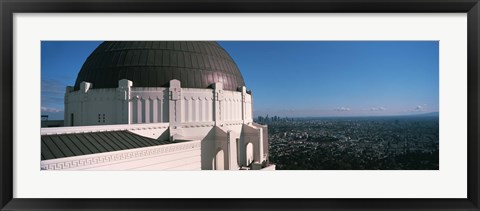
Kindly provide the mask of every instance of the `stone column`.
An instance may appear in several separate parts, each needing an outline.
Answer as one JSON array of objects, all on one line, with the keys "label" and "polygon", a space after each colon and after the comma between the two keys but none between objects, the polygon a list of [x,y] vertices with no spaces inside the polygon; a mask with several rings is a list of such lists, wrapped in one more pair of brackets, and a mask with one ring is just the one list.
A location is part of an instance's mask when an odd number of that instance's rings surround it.
[{"label": "stone column", "polygon": [[238,170],[239,168],[238,163],[239,163],[238,159],[238,155],[239,151],[237,144],[237,140],[238,134],[234,133],[234,132],[230,130],[228,131],[227,131],[228,151],[229,160],[228,165],[228,169],[231,170]]},{"label": "stone column", "polygon": [[242,97],[242,103],[241,101],[242,109],[241,107],[242,111],[242,118],[243,124],[246,124],[247,122],[247,116],[246,111],[247,113],[246,95],[247,94],[246,91],[246,87],[244,86],[241,87]]},{"label": "stone column", "polygon": [[169,119],[171,135],[174,135],[176,130],[179,130],[181,127],[181,117],[182,113],[181,106],[181,84],[179,80],[174,79],[170,81],[169,94]]},{"label": "stone column", "polygon": [[261,163],[263,160],[263,154],[264,156],[263,147],[263,128],[259,127],[261,128],[258,128],[258,144],[259,150],[258,149],[259,156],[259,160],[257,161]]},{"label": "stone column", "polygon": [[73,118],[79,118],[79,125],[85,125],[89,124],[86,119],[85,117],[86,117],[90,116],[89,111],[85,105],[85,102],[88,101],[88,93],[89,89],[93,87],[91,83],[83,81],[83,82],[80,83],[80,88],[79,92],[81,93],[80,102],[80,111],[79,115],[77,115]]},{"label": "stone column", "polygon": [[222,101],[224,100],[223,85],[222,83],[215,83],[214,86],[214,117],[215,125],[221,127],[223,126],[223,118],[222,113],[225,111],[222,111]]},{"label": "stone column", "polygon": [[121,79],[118,83],[117,94],[117,98],[119,102],[117,108],[116,112],[117,114],[117,123],[124,124],[130,124],[132,123],[131,116],[131,108],[130,110],[131,104],[130,102],[131,98],[131,87],[133,86],[133,82],[129,80],[125,79]]}]

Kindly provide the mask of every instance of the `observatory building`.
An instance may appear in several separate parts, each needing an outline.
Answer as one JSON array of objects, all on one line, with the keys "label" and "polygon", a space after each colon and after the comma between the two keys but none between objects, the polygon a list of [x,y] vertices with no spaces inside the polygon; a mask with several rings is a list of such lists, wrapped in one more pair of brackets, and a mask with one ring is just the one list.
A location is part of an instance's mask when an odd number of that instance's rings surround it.
[{"label": "observatory building", "polygon": [[253,100],[251,92],[246,89],[242,75],[236,64],[225,50],[215,42],[173,41],[119,41],[101,43],[86,60],[78,74],[75,84],[66,88],[64,127],[41,128],[41,170],[274,170],[276,166],[268,163],[268,127],[252,122]]}]

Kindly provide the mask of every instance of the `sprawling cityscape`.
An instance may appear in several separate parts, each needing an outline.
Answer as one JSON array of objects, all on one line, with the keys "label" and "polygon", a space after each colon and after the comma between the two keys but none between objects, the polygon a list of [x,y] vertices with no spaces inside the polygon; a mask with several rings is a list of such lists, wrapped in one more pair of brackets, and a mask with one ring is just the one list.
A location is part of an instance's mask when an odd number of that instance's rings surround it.
[{"label": "sprawling cityscape", "polygon": [[269,153],[270,162],[275,163],[277,170],[412,170],[439,170],[439,122],[438,113],[428,113],[430,114],[403,116],[377,117],[359,117],[295,118],[260,116],[255,121],[264,124],[268,124],[268,130],[270,142]]}]

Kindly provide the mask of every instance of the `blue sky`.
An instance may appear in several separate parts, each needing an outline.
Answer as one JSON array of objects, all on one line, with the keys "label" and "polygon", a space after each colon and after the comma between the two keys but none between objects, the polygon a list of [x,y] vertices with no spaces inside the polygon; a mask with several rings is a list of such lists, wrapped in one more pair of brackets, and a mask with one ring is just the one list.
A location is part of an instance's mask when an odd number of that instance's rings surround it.
[{"label": "blue sky", "polygon": [[[403,115],[419,113],[438,112],[439,96],[439,46],[438,41],[281,41],[223,41],[219,43],[233,58],[241,71],[248,89],[252,90],[254,99],[254,116],[260,115],[297,117],[312,116],[368,116]],[[50,119],[63,119],[63,97],[66,85],[73,85],[79,70],[87,57],[101,42],[79,41],[68,42],[64,41],[59,42],[43,41],[41,50],[42,86],[41,94],[42,114],[48,114]]]}]

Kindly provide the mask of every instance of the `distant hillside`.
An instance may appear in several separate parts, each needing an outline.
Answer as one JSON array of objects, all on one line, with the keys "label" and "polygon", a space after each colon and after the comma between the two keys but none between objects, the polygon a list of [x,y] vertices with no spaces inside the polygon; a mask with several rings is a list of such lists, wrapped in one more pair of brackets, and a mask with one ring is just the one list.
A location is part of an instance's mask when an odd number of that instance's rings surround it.
[{"label": "distant hillside", "polygon": [[[425,113],[407,114],[397,115],[377,116],[321,116],[301,117],[278,117],[279,120],[292,119],[290,120],[297,119],[311,120],[316,119],[351,119],[380,118],[399,118],[406,117],[404,118],[417,117],[439,117],[439,112],[428,112],[430,113]],[[265,117],[258,116],[255,118],[258,122],[259,117],[264,118]],[[269,118],[273,119],[273,116]],[[274,120],[269,120],[272,121],[276,121]]]}]

